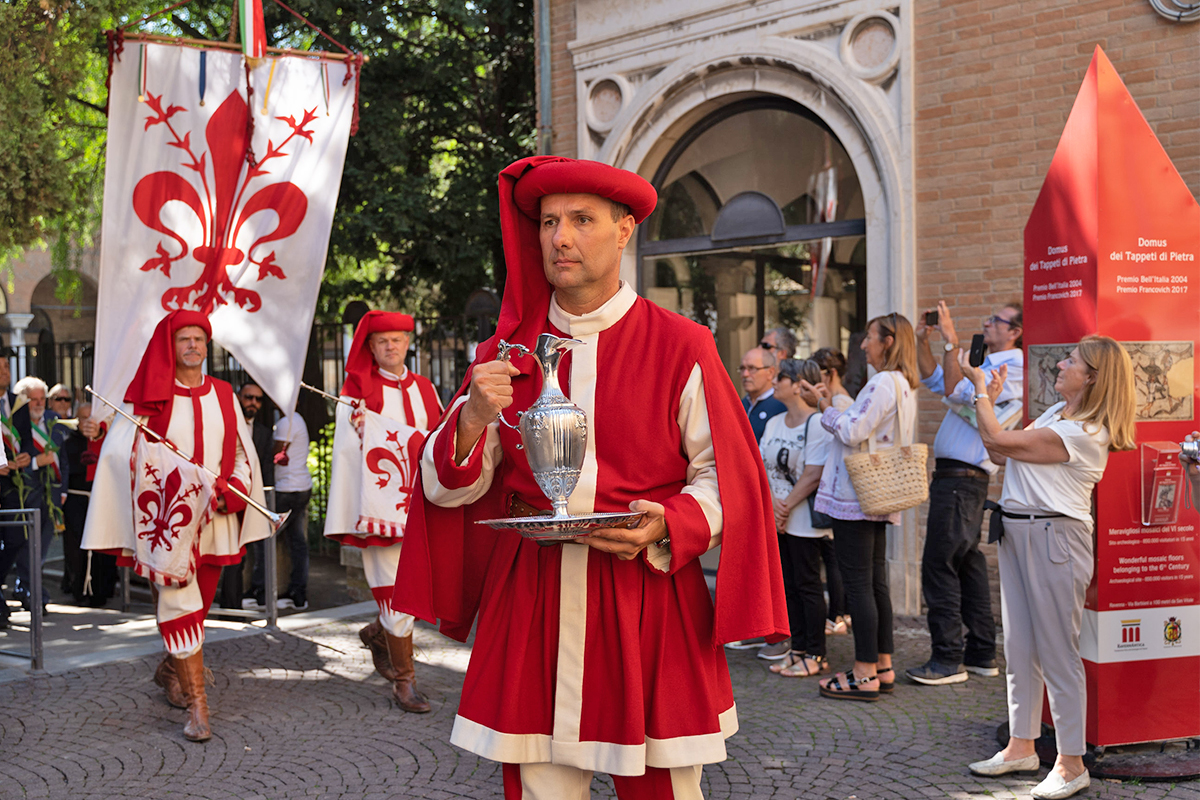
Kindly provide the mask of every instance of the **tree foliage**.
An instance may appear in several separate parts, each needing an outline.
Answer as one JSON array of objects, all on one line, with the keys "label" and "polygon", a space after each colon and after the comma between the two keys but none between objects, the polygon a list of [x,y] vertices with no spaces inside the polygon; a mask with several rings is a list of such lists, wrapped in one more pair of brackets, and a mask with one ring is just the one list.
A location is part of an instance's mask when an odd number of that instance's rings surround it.
[{"label": "tree foliage", "polygon": [[[461,314],[466,295],[477,287],[503,285],[503,261],[496,200],[497,172],[510,161],[532,152],[534,143],[533,0],[416,0],[412,2],[299,0],[289,5],[343,44],[370,57],[360,76],[360,128],[348,148],[319,314],[333,320],[346,300],[358,297],[420,313]],[[58,236],[60,261],[97,226],[105,121],[94,108],[102,105],[106,63],[102,30],[160,9],[168,3],[122,0],[17,0],[0,8],[0,67],[0,225],[0,252]],[[232,1],[196,0],[133,29],[204,39],[225,39],[232,23]],[[333,49],[333,45],[270,0],[264,6],[268,42],[274,46]]]},{"label": "tree foliage", "polygon": [[95,51],[102,39],[97,36],[111,18],[112,2],[59,2],[55,0],[16,0],[0,5],[0,124],[0,256],[34,245],[50,234],[89,232],[96,222],[99,163],[97,148],[103,138],[103,76],[97,79]]},{"label": "tree foliage", "polygon": [[503,258],[497,211],[497,174],[508,163],[534,151],[533,0],[490,0],[481,6],[455,0],[419,0],[402,4],[377,2],[345,4],[314,0],[296,7],[340,41],[371,56],[362,73],[360,130],[349,147],[332,242],[336,260],[329,265],[323,311],[334,314],[342,297],[371,295],[373,272],[400,306],[412,311],[460,314],[468,292],[481,286],[503,287]]}]

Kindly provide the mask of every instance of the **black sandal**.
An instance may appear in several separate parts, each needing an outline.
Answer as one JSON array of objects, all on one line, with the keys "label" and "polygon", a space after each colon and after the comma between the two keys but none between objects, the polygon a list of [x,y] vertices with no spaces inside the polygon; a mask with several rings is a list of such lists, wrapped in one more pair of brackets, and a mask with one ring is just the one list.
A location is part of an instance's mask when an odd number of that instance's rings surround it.
[{"label": "black sandal", "polygon": [[856,687],[876,679],[875,675],[860,679],[854,676],[851,669],[843,673],[836,673],[831,679],[827,686],[820,686],[820,692],[822,696],[836,699],[857,700],[871,702],[877,701],[880,696],[879,690],[864,690]]},{"label": "black sandal", "polygon": [[881,676],[885,673],[895,673],[892,667],[887,668],[877,669],[877,676],[880,680],[879,691],[882,694],[892,694],[895,690],[895,680],[884,682]]}]

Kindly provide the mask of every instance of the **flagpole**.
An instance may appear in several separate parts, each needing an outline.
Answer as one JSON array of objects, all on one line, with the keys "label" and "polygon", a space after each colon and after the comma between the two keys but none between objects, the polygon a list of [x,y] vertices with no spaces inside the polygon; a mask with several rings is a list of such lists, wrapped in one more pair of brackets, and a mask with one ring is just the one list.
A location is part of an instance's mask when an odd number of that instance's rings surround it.
[{"label": "flagpole", "polygon": [[301,387],[321,396],[325,398],[355,408],[359,407],[355,403],[333,395],[306,383],[300,382]]},{"label": "flagpole", "polygon": [[[90,393],[97,399],[114,409],[119,414],[134,424],[144,433],[151,436],[168,447],[180,457],[192,464],[204,470],[217,479],[221,480],[222,476],[184,452],[168,439],[154,431],[131,415],[95,391],[90,385],[85,385],[84,390]],[[272,535],[285,523],[290,514],[290,510],[280,514],[269,510],[232,484],[227,484],[229,491],[243,500],[251,507],[266,516],[272,527]]]}]

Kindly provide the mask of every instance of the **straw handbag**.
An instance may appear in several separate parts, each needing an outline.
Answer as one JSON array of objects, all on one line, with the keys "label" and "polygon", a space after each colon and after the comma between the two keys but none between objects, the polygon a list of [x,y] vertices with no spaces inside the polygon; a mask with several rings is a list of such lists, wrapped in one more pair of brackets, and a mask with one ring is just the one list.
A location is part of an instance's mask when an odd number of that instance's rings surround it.
[{"label": "straw handbag", "polygon": [[[928,479],[926,468],[928,453],[927,446],[922,443],[913,443],[914,433],[912,426],[906,426],[900,408],[901,388],[897,387],[897,418],[900,432],[898,445],[878,450],[874,432],[867,438],[867,451],[845,456],[844,463],[864,514],[882,516],[919,505],[928,499]],[[899,372],[892,372],[894,380],[902,380]]]}]

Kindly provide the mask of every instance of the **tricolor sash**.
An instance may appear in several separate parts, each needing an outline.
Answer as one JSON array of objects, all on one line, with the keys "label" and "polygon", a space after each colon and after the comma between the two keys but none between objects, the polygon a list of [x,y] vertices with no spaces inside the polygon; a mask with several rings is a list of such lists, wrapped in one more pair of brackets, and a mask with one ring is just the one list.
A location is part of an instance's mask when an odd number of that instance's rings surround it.
[{"label": "tricolor sash", "polygon": [[38,455],[48,452],[54,453],[55,457],[50,466],[54,473],[54,481],[61,484],[62,478],[57,456],[58,446],[51,440],[50,427],[44,416],[41,421],[37,423],[31,422],[32,441]]}]

